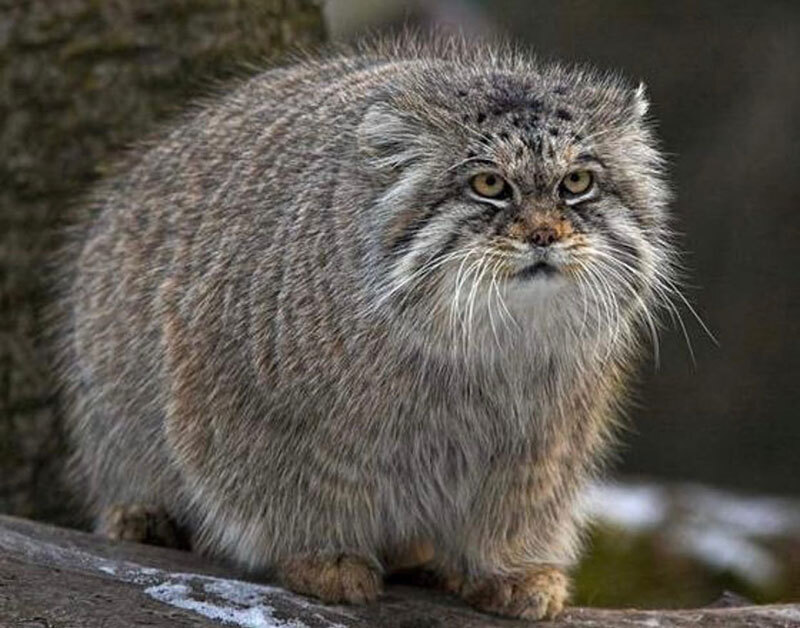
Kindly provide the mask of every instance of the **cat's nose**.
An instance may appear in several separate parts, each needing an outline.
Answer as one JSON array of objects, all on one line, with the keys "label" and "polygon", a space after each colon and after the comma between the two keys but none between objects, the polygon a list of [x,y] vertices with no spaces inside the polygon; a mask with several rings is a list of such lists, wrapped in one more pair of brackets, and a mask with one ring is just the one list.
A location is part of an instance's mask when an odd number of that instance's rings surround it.
[{"label": "cat's nose", "polygon": [[528,239],[530,243],[535,246],[547,247],[559,240],[559,234],[555,228],[552,225],[546,224],[544,225],[539,225],[530,232]]}]

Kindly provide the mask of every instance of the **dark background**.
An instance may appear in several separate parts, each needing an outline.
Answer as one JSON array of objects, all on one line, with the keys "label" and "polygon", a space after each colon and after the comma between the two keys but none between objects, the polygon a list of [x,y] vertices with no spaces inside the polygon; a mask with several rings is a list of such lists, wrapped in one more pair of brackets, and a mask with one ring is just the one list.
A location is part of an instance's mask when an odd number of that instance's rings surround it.
[{"label": "dark background", "polygon": [[676,199],[674,206],[689,272],[685,294],[720,343],[716,347],[685,306],[680,309],[696,356],[694,365],[679,325],[663,332],[660,369],[650,361],[644,368],[638,406],[631,410],[632,426],[617,467],[621,472],[703,482],[759,492],[800,494],[800,344],[798,340],[800,298],[800,2],[758,2],[751,0],[662,1],[644,0],[493,0],[466,2],[383,3],[381,13],[373,3],[342,0],[329,3],[326,9],[333,36],[349,40],[367,27],[395,27],[406,21],[458,23],[473,31],[488,29],[516,37],[543,58],[591,63],[605,69],[616,69],[646,84],[663,146],[669,156]]}]

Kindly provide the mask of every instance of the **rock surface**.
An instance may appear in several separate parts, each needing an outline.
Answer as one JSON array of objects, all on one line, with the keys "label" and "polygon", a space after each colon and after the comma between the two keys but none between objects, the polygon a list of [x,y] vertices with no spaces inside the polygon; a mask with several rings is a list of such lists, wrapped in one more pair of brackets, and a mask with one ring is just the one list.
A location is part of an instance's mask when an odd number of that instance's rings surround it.
[{"label": "rock surface", "polygon": [[[361,607],[325,606],[270,584],[254,582],[236,570],[213,564],[193,554],[128,543],[115,543],[87,534],[0,515],[0,627],[80,628],[138,626],[237,626],[245,628],[344,628],[373,626],[391,628],[465,628],[526,626],[531,624],[500,619],[474,612],[456,599],[423,588],[391,585],[377,603]],[[784,628],[800,627],[800,605],[774,605],[766,606],[724,606],[687,610],[619,610],[571,608],[557,621],[543,624],[552,627],[602,628],[615,626],[661,628],[704,626]]]}]

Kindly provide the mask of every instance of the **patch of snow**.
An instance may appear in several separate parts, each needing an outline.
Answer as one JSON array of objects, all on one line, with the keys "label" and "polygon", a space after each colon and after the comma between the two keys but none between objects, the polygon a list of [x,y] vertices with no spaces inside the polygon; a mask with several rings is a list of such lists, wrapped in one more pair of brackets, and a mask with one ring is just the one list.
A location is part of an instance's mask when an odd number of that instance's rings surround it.
[{"label": "patch of snow", "polygon": [[619,527],[634,533],[658,531],[674,541],[674,549],[719,570],[729,570],[757,585],[770,585],[780,574],[780,557],[759,542],[767,539],[800,535],[800,505],[797,501],[772,497],[745,497],[698,485],[658,485],[643,483],[610,483],[592,485],[584,494],[584,510],[589,517],[603,523]]},{"label": "patch of snow", "polygon": [[[270,595],[280,595],[282,600],[304,608],[323,607],[277,587],[199,575],[195,574],[169,573],[161,573],[167,577],[166,581],[146,588],[145,593],[155,599],[173,606],[198,613],[210,619],[245,628],[305,628],[306,624],[296,619],[282,620],[274,616],[275,609],[267,603]],[[320,614],[315,614],[317,620],[327,623],[328,628],[347,628],[341,624],[329,620]]]},{"label": "patch of snow", "polygon": [[776,581],[780,574],[780,568],[777,562],[767,551],[741,535],[714,526],[705,528],[690,526],[684,526],[675,532],[678,550],[689,554],[715,569],[732,571],[741,578],[758,584],[767,585]]},{"label": "patch of snow", "polygon": [[716,520],[736,529],[743,534],[754,536],[780,536],[800,533],[800,508],[794,501],[773,497],[747,497],[733,495],[717,489],[699,486],[690,486],[683,489],[683,498],[687,511],[693,512],[697,517]]},{"label": "patch of snow", "polygon": [[106,565],[98,565],[98,570],[111,575],[116,575],[116,568],[112,566]]},{"label": "patch of snow", "polygon": [[[198,613],[210,619],[245,628],[306,628],[306,624],[296,619],[282,620],[274,616],[275,608],[269,604],[269,597],[279,595],[281,600],[305,609],[319,608],[329,610],[322,606],[278,587],[188,573],[159,572],[159,582],[145,589],[145,593],[157,600],[173,606]],[[341,624],[329,620],[321,614],[316,614],[317,619],[327,623],[328,628],[347,628]]]},{"label": "patch of snow", "polygon": [[662,524],[665,519],[667,511],[667,502],[662,488],[652,485],[641,484],[637,485],[609,484],[592,484],[585,497],[585,508],[590,517],[599,519],[607,523],[636,531],[652,529]]},{"label": "patch of snow", "polygon": [[145,593],[154,599],[178,608],[192,611],[213,620],[246,628],[305,628],[305,624],[295,620],[284,621],[274,618],[274,608],[261,604],[248,605],[243,608],[221,605],[205,600],[199,600],[192,597],[194,592],[192,587],[182,583],[168,582],[145,589]]}]

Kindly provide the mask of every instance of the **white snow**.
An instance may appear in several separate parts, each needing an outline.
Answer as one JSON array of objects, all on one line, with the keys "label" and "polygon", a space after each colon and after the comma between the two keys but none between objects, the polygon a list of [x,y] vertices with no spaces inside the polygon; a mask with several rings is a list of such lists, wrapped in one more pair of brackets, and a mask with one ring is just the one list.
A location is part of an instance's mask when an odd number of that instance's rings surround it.
[{"label": "white snow", "polygon": [[632,530],[645,530],[654,528],[662,524],[667,514],[667,502],[662,488],[657,486],[643,484],[631,485],[612,484],[594,484],[589,488],[585,497],[585,506],[590,516],[599,519],[604,522]]},{"label": "white snow", "polygon": [[727,570],[737,574],[742,579],[762,584],[772,584],[780,575],[780,568],[774,557],[767,551],[745,537],[716,527],[705,528],[695,527],[686,527],[675,533],[676,549],[699,559],[706,564],[721,571]]},{"label": "white snow", "polygon": [[[239,581],[185,573],[161,573],[162,582],[145,588],[145,593],[154,599],[178,608],[192,611],[214,620],[244,628],[305,628],[306,624],[296,619],[284,620],[275,617],[275,608],[268,604],[268,596],[279,594],[283,600],[305,609],[325,608],[319,605],[277,587]],[[327,620],[320,614],[315,614],[316,619],[327,623],[328,628],[346,628],[341,624]]]},{"label": "white snow", "polygon": [[643,483],[610,483],[591,485],[584,498],[585,510],[589,518],[633,532],[658,531],[669,537],[673,551],[686,554],[718,570],[729,570],[758,585],[768,585],[781,575],[780,558],[759,543],[763,540],[776,537],[800,535],[800,506],[796,501],[771,497],[743,497],[715,489],[694,485],[658,485]]},{"label": "white snow", "polygon": [[738,530],[740,533],[760,537],[786,536],[800,533],[800,506],[791,500],[772,497],[745,497],[730,494],[720,490],[701,486],[690,486],[685,489],[684,499],[687,509],[695,513],[699,517],[705,517],[718,521]]},{"label": "white snow", "polygon": [[283,621],[274,618],[274,608],[260,603],[253,603],[252,595],[246,596],[251,600],[251,604],[242,607],[221,605],[204,600],[198,600],[193,597],[193,588],[189,585],[178,582],[171,581],[145,589],[145,593],[155,599],[175,607],[195,612],[210,619],[246,628],[304,628],[305,624],[296,620]]},{"label": "white snow", "polygon": [[[244,628],[305,628],[306,624],[296,619],[284,620],[275,617],[275,608],[268,603],[270,595],[280,595],[281,600],[305,609],[323,607],[278,587],[188,573],[159,572],[158,582],[146,588],[145,593],[154,599],[178,608],[192,611],[214,620]],[[318,613],[316,619],[327,622],[328,628],[346,628],[341,624],[327,620]]]}]

